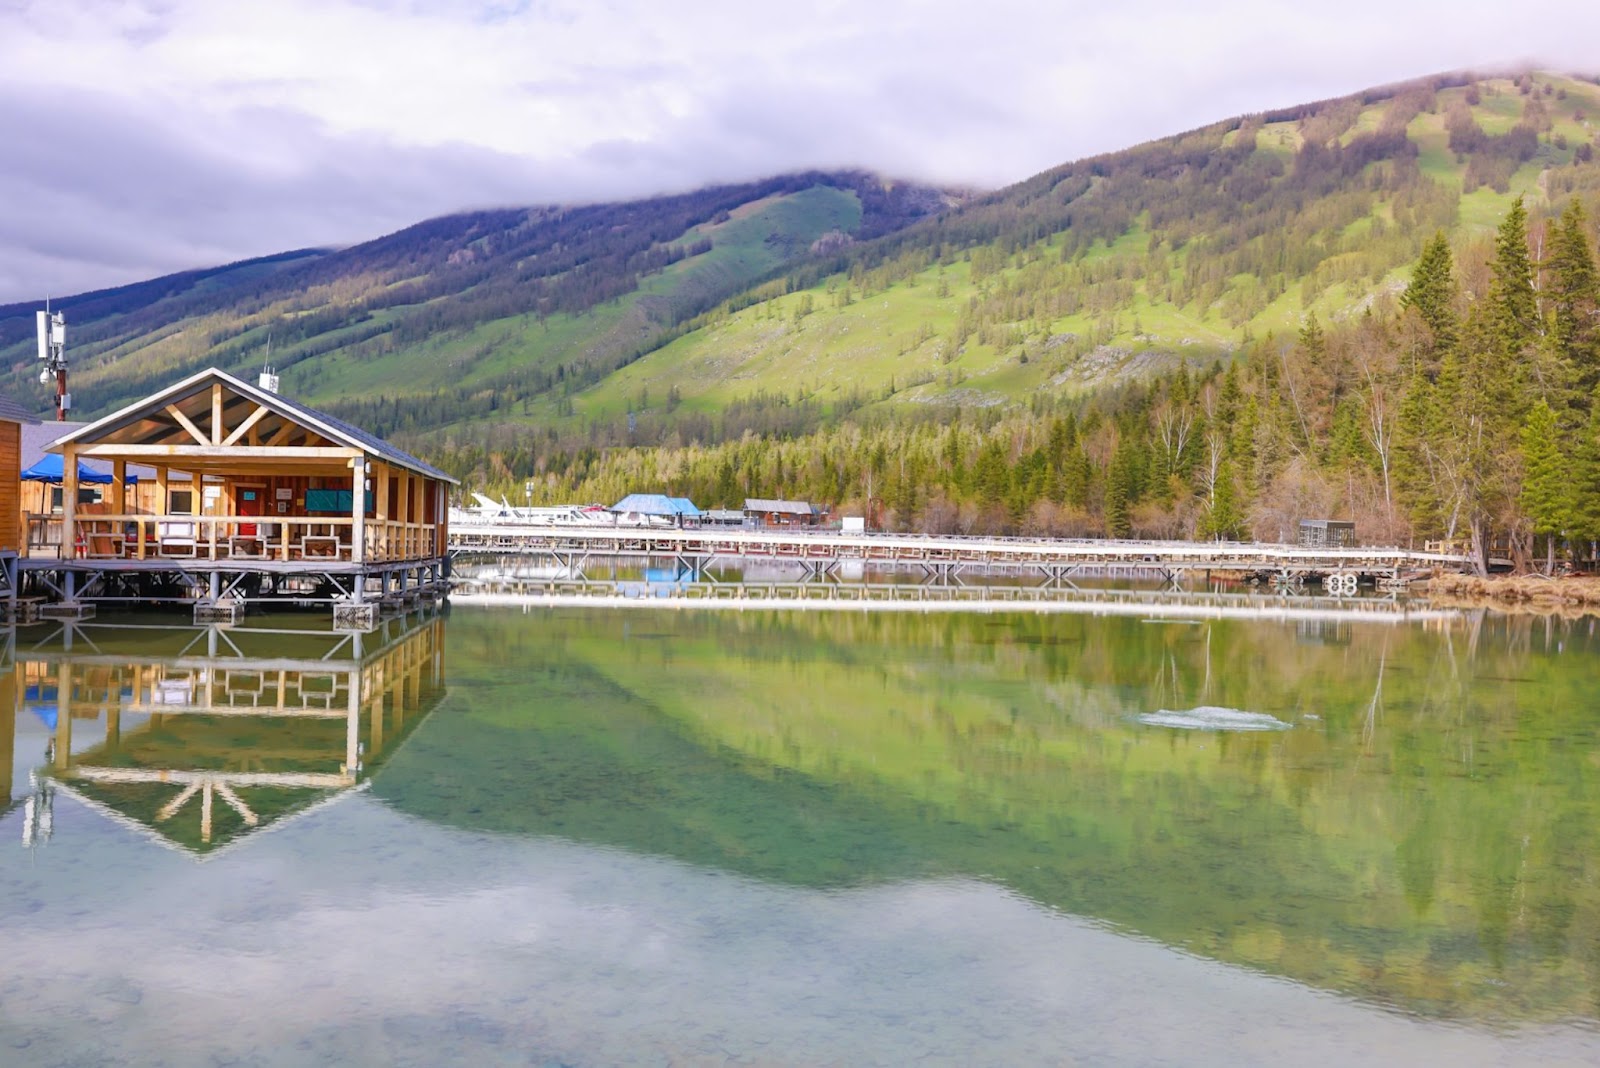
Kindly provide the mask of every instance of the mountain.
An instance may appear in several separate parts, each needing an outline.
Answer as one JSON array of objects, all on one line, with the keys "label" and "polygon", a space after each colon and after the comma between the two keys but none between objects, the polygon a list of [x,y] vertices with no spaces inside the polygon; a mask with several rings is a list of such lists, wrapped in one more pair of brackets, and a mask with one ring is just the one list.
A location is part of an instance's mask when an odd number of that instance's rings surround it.
[{"label": "mountain", "polygon": [[830,404],[864,395],[895,405],[1003,405],[1045,393],[1076,393],[1174,366],[1207,364],[1270,332],[1293,334],[1308,312],[1334,323],[1397,296],[1425,241],[1441,229],[1461,248],[1487,238],[1517,196],[1538,216],[1575,195],[1592,198],[1600,191],[1595,145],[1600,89],[1593,81],[1543,73],[1501,78],[1446,76],[1222,123],[1131,149],[1066,165],[819,264],[808,264],[746,306],[728,305],[696,321],[697,328],[574,399],[578,415],[602,419],[673,394],[687,410],[713,410],[760,391],[792,392]]},{"label": "mountain", "polygon": [[[344,251],[309,250],[70,299],[74,390],[83,416],[106,410],[203,363],[248,372],[264,360],[268,335],[287,390],[419,446],[447,427],[453,439],[497,440],[494,428],[532,424],[613,443],[637,438],[623,428],[687,423],[698,437],[744,430],[712,425],[731,406],[767,410],[753,425],[801,428],[861,406],[1004,405],[1041,393],[1073,394],[1175,365],[1208,363],[1269,331],[1293,330],[1309,310],[1332,322],[1394,295],[1426,238],[1441,228],[1461,244],[1487,234],[1516,195],[1538,207],[1600,188],[1593,146],[1600,85],[1574,77],[1534,72],[1514,77],[1443,76],[1225,122],[1116,153],[1071,163],[976,200],[859,173],[799,175],[624,204],[477,212],[437,219]],[[13,368],[0,388],[31,397],[31,304],[0,308],[0,354]]]},{"label": "mountain", "polygon": [[[343,251],[305,250],[58,300],[70,323],[72,387],[81,417],[105,412],[189,371],[212,364],[248,374],[270,357],[295,395],[337,410],[348,397],[384,396],[403,402],[405,417],[380,419],[386,432],[486,416],[527,397],[598,380],[658,343],[674,326],[814,250],[876,237],[958,202],[959,194],[856,172],[815,172],[626,203],[478,211],[429,221]],[[0,307],[0,360],[9,365],[0,388],[47,404],[31,382],[34,302]]]}]

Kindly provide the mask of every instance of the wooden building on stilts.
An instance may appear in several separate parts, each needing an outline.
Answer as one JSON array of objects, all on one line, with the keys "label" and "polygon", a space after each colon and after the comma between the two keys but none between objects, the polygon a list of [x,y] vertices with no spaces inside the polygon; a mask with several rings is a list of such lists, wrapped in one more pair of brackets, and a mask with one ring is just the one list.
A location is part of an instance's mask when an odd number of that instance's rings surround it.
[{"label": "wooden building on stilts", "polygon": [[[419,459],[340,420],[213,367],[65,435],[48,448],[63,455],[62,511],[40,525],[40,553],[25,552],[20,571],[48,600],[44,613],[82,618],[98,603],[184,602],[195,605],[197,620],[229,618],[253,603],[331,604],[336,621],[370,626],[380,608],[443,595],[447,578],[447,494],[455,479]],[[109,462],[113,475],[97,504],[80,504],[78,460]],[[127,479],[131,466],[142,466],[155,485],[134,489]]]}]

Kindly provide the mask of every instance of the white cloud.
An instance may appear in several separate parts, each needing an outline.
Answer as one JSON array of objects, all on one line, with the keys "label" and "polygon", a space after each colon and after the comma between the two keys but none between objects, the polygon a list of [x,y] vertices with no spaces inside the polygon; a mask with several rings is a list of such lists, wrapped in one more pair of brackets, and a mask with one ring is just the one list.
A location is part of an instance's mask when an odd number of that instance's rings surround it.
[{"label": "white cloud", "polygon": [[[0,103],[34,108],[6,125],[33,128],[46,119],[77,155],[29,172],[9,152],[0,162],[0,183],[47,190],[0,208],[0,243],[14,267],[0,277],[0,299],[36,294],[43,276],[60,292],[295,245],[352,241],[452,208],[497,203],[625,197],[818,165],[855,165],[937,181],[1000,185],[1062,162],[1247,111],[1287,105],[1444,69],[1503,64],[1534,56],[1559,67],[1600,69],[1600,6],[1574,0],[1527,4],[1510,20],[1502,4],[1461,0],[1443,17],[1437,5],[1356,1],[1332,6],[1223,0],[1210,4],[919,0],[653,3],[644,1],[427,3],[398,0],[151,0],[16,0],[0,6]],[[149,243],[147,257],[72,255],[18,232],[18,215],[39,219],[36,203]],[[85,132],[111,123],[122,148],[145,158],[112,195],[86,172],[120,170],[119,160]],[[340,181],[361,188],[362,196],[329,194]]]}]

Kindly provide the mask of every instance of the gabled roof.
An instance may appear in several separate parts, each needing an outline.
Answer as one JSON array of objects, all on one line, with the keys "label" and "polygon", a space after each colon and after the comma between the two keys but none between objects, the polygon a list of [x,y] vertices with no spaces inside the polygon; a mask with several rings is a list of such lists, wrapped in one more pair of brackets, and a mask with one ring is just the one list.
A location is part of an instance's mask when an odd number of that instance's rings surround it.
[{"label": "gabled roof", "polygon": [[[21,431],[20,450],[21,469],[26,469],[41,460],[50,450],[49,446],[60,438],[87,425],[80,422],[35,422],[31,424],[23,424]],[[91,462],[91,466],[99,467],[96,463]]]},{"label": "gabled roof", "polygon": [[39,418],[22,405],[0,394],[0,420],[18,423],[24,425],[36,424],[40,422]]},{"label": "gabled roof", "polygon": [[629,495],[609,509],[614,512],[633,512],[650,515],[677,516],[698,516],[700,512],[696,506],[686,498],[675,498],[660,494],[635,493]]},{"label": "gabled roof", "polygon": [[745,502],[745,510],[757,512],[805,515],[819,514],[820,510],[815,506],[807,502],[754,498],[747,498]]},{"label": "gabled roof", "polygon": [[274,414],[316,431],[324,437],[342,442],[347,447],[359,449],[385,461],[427,476],[456,484],[458,480],[395,446],[363,430],[302,403],[257,387],[216,368],[209,368],[184,379],[151,396],[136,402],[67,434],[53,443],[47,451],[56,452],[66,443],[92,441],[161,411],[176,400],[185,398],[214,383],[219,383],[235,393],[264,407]]}]

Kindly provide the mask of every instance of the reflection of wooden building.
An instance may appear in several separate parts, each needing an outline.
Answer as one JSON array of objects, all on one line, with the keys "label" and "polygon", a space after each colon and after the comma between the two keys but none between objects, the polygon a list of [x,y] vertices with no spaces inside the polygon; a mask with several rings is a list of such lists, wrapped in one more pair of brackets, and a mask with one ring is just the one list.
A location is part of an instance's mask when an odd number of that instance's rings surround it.
[{"label": "reflection of wooden building", "polygon": [[443,618],[428,610],[387,620],[378,634],[245,628],[63,624],[57,637],[24,654],[12,673],[12,714],[52,715],[54,728],[42,778],[47,788],[64,790],[101,812],[192,854],[202,855],[359,788],[443,696]]},{"label": "reflection of wooden building", "polygon": [[[26,564],[65,602],[161,599],[229,603],[285,597],[360,604],[399,591],[442,588],[447,536],[446,494],[454,478],[349,424],[212,368],[63,436],[50,447],[63,455],[62,513],[42,539],[67,548]],[[79,459],[108,463],[113,474],[100,505],[79,504]],[[126,478],[131,465],[147,465],[153,485],[130,493]],[[138,493],[148,494],[149,510],[139,508]]]},{"label": "reflection of wooden building", "polygon": [[0,595],[14,598],[16,590],[16,565],[23,541],[22,530],[20,484],[22,426],[36,424],[37,420],[24,409],[7,399],[0,397],[0,581],[3,585]]}]

